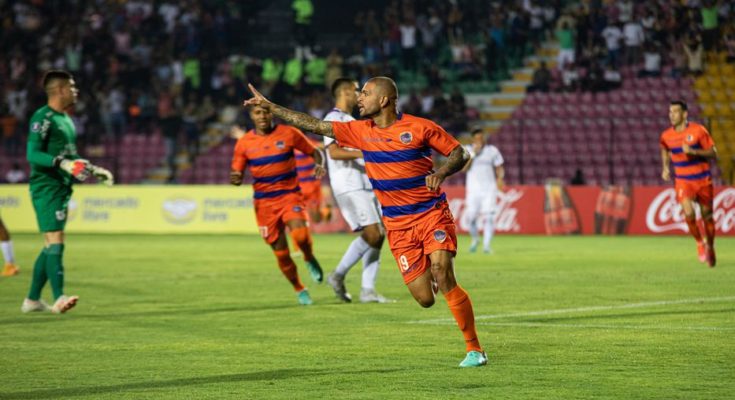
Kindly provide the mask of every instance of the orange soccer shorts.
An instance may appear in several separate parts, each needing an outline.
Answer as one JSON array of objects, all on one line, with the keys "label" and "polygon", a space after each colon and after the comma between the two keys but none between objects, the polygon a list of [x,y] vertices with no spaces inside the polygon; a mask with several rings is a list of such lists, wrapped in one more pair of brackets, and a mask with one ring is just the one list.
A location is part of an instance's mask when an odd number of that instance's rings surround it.
[{"label": "orange soccer shorts", "polygon": [[677,201],[681,202],[685,199],[695,200],[700,205],[711,209],[713,206],[713,186],[711,182],[691,181],[677,179],[675,182],[675,188]]},{"label": "orange soccer shorts", "polygon": [[299,219],[307,221],[305,209],[301,194],[297,193],[291,193],[271,199],[260,200],[256,201],[255,207],[256,219],[261,236],[268,244],[274,243],[279,237],[279,232],[283,230],[288,221]]},{"label": "orange soccer shorts", "polygon": [[322,203],[321,180],[315,180],[313,181],[305,182],[301,182],[300,185],[305,205],[310,209],[318,209]]},{"label": "orange soccer shorts", "polygon": [[387,231],[387,236],[393,256],[396,260],[405,284],[412,282],[430,268],[431,263],[428,255],[437,250],[447,250],[456,255],[457,246],[456,227],[454,220],[446,202],[437,204],[438,208],[434,208],[418,218],[415,225],[407,229]]}]

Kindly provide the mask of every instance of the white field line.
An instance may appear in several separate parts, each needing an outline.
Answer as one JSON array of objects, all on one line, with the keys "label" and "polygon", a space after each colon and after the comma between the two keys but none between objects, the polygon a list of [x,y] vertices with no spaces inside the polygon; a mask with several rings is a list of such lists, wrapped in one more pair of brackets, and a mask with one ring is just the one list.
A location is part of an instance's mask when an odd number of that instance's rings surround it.
[{"label": "white field line", "polygon": [[[573,313],[580,313],[613,310],[641,308],[687,304],[727,302],[731,302],[735,301],[735,296],[730,296],[726,297],[697,298],[676,300],[645,302],[603,306],[592,306],[562,309],[553,309],[505,314],[483,315],[476,315],[475,320],[479,322],[484,320],[508,318],[534,316],[542,316]],[[407,322],[413,324],[434,324],[455,323],[454,319],[448,318],[441,319],[419,320]],[[541,325],[549,326],[546,323]]]},{"label": "white field line", "polygon": [[[590,329],[612,329],[635,330],[654,330],[677,331],[735,331],[735,327],[692,326],[661,326],[639,325],[621,325],[599,324],[559,324],[555,323],[513,322],[504,323],[502,322],[480,322],[475,325],[482,326],[501,326],[508,327],[551,328]],[[441,323],[441,325],[449,325],[449,323]]]}]

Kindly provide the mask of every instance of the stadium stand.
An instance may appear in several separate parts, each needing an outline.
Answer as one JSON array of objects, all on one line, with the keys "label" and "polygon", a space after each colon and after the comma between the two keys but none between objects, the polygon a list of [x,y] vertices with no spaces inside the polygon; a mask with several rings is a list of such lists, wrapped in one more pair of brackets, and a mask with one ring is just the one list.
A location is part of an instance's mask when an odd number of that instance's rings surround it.
[{"label": "stadium stand", "polygon": [[[123,183],[226,183],[231,146],[229,127],[248,124],[238,105],[247,94],[245,83],[254,82],[275,100],[319,117],[329,109],[326,88],[336,76],[346,75],[361,79],[378,73],[395,77],[402,93],[402,110],[438,121],[458,137],[474,126],[483,126],[507,156],[509,183],[537,183],[552,175],[567,180],[580,168],[590,184],[614,182],[657,184],[657,134],[667,126],[665,104],[675,96],[689,101],[692,117],[709,126],[722,153],[719,168],[724,181],[733,182],[735,74],[731,63],[735,58],[732,2],[719,2],[715,27],[705,11],[713,9],[711,3],[669,5],[659,1],[551,2],[513,1],[383,0],[332,7],[327,0],[313,0],[313,13],[294,14],[291,0],[232,2],[139,1],[65,2],[52,1],[4,2],[0,6],[6,22],[0,44],[0,80],[2,135],[0,178],[16,163],[23,165],[28,113],[44,100],[37,84],[44,69],[65,67],[76,75],[82,94],[74,114],[84,152],[109,165]],[[631,159],[629,139],[645,139],[645,154],[634,167],[618,167],[619,161]],[[131,156],[145,154],[142,162],[131,162]],[[53,17],[58,24],[43,24]],[[566,154],[573,142],[573,156]]]}]

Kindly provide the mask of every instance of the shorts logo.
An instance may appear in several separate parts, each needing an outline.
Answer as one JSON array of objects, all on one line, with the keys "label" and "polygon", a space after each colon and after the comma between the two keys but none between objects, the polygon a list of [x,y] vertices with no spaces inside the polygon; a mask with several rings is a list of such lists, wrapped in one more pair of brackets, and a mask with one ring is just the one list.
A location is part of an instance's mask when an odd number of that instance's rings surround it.
[{"label": "shorts logo", "polygon": [[64,210],[57,210],[55,213],[56,219],[59,221],[64,221],[66,218],[66,211]]},{"label": "shorts logo", "polygon": [[293,209],[294,212],[300,212],[304,209],[300,206],[294,206]]},{"label": "shorts logo", "polygon": [[278,149],[283,150],[285,147],[285,142],[283,141],[277,141],[276,144],[275,144]]},{"label": "shorts logo", "polygon": [[443,230],[435,230],[434,233],[434,238],[437,242],[442,243],[446,240],[447,236],[446,232]]},{"label": "shorts logo", "polygon": [[401,133],[399,137],[401,142],[405,144],[409,144],[412,140],[412,133],[407,131],[408,132],[405,132]]},{"label": "shorts logo", "polygon": [[31,130],[34,132],[39,132],[41,127],[40,123],[38,122],[34,122],[31,127]]}]

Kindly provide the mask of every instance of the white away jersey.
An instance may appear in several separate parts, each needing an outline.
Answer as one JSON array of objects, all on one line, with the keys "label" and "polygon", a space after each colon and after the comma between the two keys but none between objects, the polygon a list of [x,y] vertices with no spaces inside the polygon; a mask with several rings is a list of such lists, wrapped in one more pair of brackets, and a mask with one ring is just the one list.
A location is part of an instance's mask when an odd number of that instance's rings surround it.
[{"label": "white away jersey", "polygon": [[[497,190],[497,185],[495,173],[495,167],[503,165],[504,161],[502,156],[497,147],[490,145],[485,145],[479,153],[474,156],[471,166],[467,172],[466,181],[466,193],[489,193]],[[472,152],[472,145],[464,145],[468,151]]]},{"label": "white away jersey", "polygon": [[[325,136],[324,141],[330,180],[332,191],[335,196],[345,193],[358,190],[373,190],[366,173],[364,160],[360,158],[352,160],[335,160],[330,157],[327,148],[330,144],[335,143],[335,139]],[[355,120],[352,116],[334,107],[324,118],[325,121],[332,121],[347,122]],[[344,148],[350,149],[348,146]]]}]

